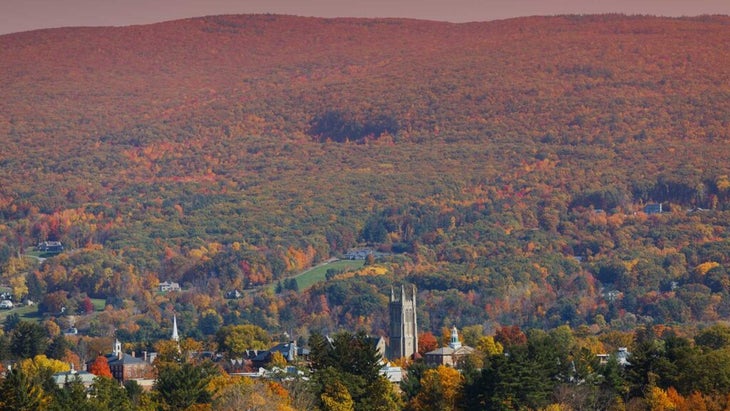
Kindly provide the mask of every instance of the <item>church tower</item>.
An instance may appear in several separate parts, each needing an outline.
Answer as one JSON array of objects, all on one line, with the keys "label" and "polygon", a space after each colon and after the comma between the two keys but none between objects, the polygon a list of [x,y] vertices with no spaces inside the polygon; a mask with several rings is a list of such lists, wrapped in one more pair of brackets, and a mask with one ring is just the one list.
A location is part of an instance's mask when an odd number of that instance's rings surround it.
[{"label": "church tower", "polygon": [[173,329],[172,333],[171,338],[172,341],[179,342],[179,337],[177,325],[176,316],[175,314],[173,317]]},{"label": "church tower", "polygon": [[390,344],[388,354],[389,359],[395,359],[403,357],[410,358],[418,351],[417,313],[416,315],[416,287],[412,286],[411,294],[408,296],[404,286],[401,286],[400,295],[398,297],[392,288],[389,305],[390,320],[389,339]]}]

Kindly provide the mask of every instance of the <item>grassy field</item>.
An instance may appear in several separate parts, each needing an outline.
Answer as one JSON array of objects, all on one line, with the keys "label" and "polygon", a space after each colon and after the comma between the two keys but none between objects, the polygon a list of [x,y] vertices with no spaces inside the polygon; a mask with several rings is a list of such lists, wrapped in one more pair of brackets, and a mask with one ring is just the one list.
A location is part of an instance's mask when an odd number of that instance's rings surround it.
[{"label": "grassy field", "polygon": [[[4,321],[7,316],[14,313],[18,314],[22,320],[31,321],[38,321],[43,317],[38,312],[38,305],[35,304],[31,306],[24,305],[8,310],[0,310],[0,326]],[[105,307],[105,299],[91,299],[95,312],[102,311]]]},{"label": "grassy field", "polygon": [[38,314],[38,309],[37,305],[28,306],[24,305],[12,309],[6,310],[0,310],[0,323],[4,323],[7,316],[14,313],[19,315],[21,319],[29,321],[37,321],[40,317]]},{"label": "grassy field", "polygon": [[[293,277],[297,282],[298,290],[303,291],[315,284],[326,280],[326,270],[333,269],[340,271],[347,271],[361,269],[364,265],[364,260],[338,260],[321,265],[320,265],[305,271]],[[277,284],[272,284],[271,289],[275,288]]]}]

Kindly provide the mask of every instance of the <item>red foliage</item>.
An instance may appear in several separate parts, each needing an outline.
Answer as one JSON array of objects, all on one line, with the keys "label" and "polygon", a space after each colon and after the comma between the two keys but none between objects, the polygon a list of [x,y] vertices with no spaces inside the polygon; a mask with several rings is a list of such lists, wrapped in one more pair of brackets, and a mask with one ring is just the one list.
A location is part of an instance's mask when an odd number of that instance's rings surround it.
[{"label": "red foliage", "polygon": [[418,351],[421,355],[425,355],[425,354],[438,348],[438,340],[430,331],[419,334],[418,341]]},{"label": "red foliage", "polygon": [[495,334],[494,339],[505,347],[517,345],[523,345],[527,344],[527,336],[521,331],[520,327],[516,325],[501,327]]},{"label": "red foliage", "polygon": [[96,376],[112,378],[112,374],[106,357],[102,356],[98,356],[88,367],[88,371]]}]

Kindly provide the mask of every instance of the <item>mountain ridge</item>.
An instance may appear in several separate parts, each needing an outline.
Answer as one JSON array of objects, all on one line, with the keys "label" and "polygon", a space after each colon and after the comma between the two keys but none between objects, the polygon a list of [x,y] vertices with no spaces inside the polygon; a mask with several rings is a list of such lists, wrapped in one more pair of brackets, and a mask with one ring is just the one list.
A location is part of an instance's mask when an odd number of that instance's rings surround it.
[{"label": "mountain ridge", "polygon": [[[49,289],[142,301],[139,278],[181,281],[214,297],[222,289],[268,284],[359,244],[397,252],[389,263],[387,281],[413,281],[434,302],[454,293],[470,304],[433,311],[430,327],[438,328],[451,317],[477,322],[508,321],[536,326],[592,322],[597,313],[625,325],[623,314],[678,320],[711,317],[698,312],[680,319],[636,301],[656,292],[669,302],[679,298],[665,288],[669,281],[692,285],[703,282],[691,272],[708,257],[692,247],[725,246],[727,231],[730,119],[730,17],[666,18],[613,15],[536,17],[481,23],[449,23],[395,19],[326,19],[263,15],[211,16],[143,26],[45,30],[0,36],[0,219],[0,257],[8,261],[31,244],[50,239],[78,248],[131,277],[132,288],[111,284],[102,268],[84,281],[63,280],[55,274],[78,257],[53,259],[35,271]],[[330,311],[315,298],[326,294],[333,308],[329,325],[353,325],[361,315],[377,330],[379,299],[357,301],[354,317],[329,287],[321,285],[289,302],[296,307],[307,306],[325,318]],[[647,281],[631,267],[621,272],[615,265],[640,257],[656,270]],[[612,306],[601,296],[601,287],[613,287],[632,296],[626,306]],[[663,202],[670,215],[646,216],[644,204]],[[373,294],[384,279],[350,279]],[[255,321],[279,324],[278,314],[269,312]],[[695,208],[711,211],[707,215],[683,212]]]}]

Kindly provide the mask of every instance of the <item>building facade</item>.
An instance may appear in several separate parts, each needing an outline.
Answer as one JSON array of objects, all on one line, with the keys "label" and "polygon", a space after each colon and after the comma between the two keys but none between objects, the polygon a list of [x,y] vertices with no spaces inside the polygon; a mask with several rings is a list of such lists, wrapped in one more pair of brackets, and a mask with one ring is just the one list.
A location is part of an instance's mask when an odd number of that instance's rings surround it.
[{"label": "building facade", "polygon": [[451,331],[450,342],[448,346],[442,347],[425,354],[425,360],[427,364],[434,366],[443,365],[458,368],[461,360],[474,352],[474,348],[462,344],[459,339],[457,327],[453,326]]},{"label": "building facade", "polygon": [[405,286],[401,286],[400,295],[396,295],[395,291],[391,288],[391,293],[389,305],[390,322],[388,358],[395,359],[405,357],[411,359],[418,350],[418,335],[416,305],[416,289],[413,285],[409,296],[406,292]]}]

